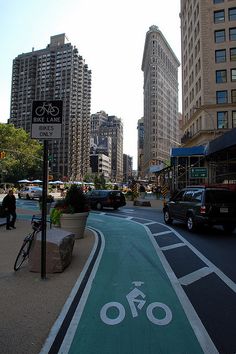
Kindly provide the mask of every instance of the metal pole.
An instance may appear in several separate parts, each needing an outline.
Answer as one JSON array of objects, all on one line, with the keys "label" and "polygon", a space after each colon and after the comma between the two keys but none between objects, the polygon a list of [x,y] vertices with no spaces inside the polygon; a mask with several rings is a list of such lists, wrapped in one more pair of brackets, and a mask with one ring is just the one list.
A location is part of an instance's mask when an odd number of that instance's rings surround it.
[{"label": "metal pole", "polygon": [[46,239],[47,219],[47,200],[48,180],[48,141],[44,139],[44,144],[43,165],[43,182],[42,203],[42,221],[41,242],[41,277],[42,279],[46,279]]}]

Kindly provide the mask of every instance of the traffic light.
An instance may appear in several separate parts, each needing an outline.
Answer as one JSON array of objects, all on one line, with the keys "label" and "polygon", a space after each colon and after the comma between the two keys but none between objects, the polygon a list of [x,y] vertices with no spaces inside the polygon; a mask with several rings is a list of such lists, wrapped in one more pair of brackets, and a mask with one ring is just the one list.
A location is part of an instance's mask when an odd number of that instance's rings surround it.
[{"label": "traffic light", "polygon": [[1,159],[5,158],[6,154],[4,151],[0,151],[0,159]]}]

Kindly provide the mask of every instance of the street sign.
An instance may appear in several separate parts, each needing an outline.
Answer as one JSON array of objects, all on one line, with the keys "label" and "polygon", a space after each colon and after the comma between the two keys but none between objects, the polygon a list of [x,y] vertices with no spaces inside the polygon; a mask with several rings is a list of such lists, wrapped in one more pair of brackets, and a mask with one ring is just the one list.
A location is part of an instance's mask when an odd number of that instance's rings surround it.
[{"label": "street sign", "polygon": [[191,168],[190,169],[190,178],[206,178],[208,175],[208,169],[205,167],[193,167]]},{"label": "street sign", "polygon": [[32,110],[31,138],[45,140],[56,139],[61,138],[62,126],[62,100],[53,100],[51,101],[33,101]]}]

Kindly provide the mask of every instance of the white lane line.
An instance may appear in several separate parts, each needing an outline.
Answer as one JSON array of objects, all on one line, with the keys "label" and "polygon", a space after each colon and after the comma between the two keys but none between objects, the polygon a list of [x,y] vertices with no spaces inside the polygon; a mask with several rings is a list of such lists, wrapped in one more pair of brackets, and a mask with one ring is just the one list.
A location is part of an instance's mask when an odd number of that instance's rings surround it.
[{"label": "white lane line", "polygon": [[154,233],[153,232],[153,236],[158,236],[172,233],[172,231],[162,231],[164,232]]},{"label": "white lane line", "polygon": [[166,246],[161,247],[159,248],[163,251],[165,251],[181,247],[184,247],[182,246],[186,247],[187,246],[183,243],[177,243],[175,244],[174,244]]},{"label": "white lane line", "polygon": [[181,284],[184,285],[189,285],[212,273],[214,271],[208,267],[204,267],[202,268],[197,270],[182,277],[178,279]]},{"label": "white lane line", "polygon": [[143,224],[146,225],[146,226],[156,224],[156,222],[148,222]]},{"label": "white lane line", "polygon": [[[158,245],[150,230],[144,225],[143,225],[158,256],[175,291],[177,296],[190,323],[202,349],[205,354],[219,354],[218,351],[201,321],[193,306],[187,296],[177,278],[165,257],[162,251]],[[165,226],[159,222],[158,224]]]},{"label": "white lane line", "polygon": [[[99,232],[101,236],[101,248],[92,270],[86,286],[81,297],[79,305],[76,310],[72,319],[69,327],[67,331],[62,344],[58,353],[64,354],[68,353],[76,330],[84,309],[91,287],[92,282],[95,276],[103,253],[105,246],[105,239],[103,234],[99,230],[88,228],[93,232],[94,230]],[[78,290],[85,275],[93,257],[96,251],[98,243],[98,237],[96,232],[94,232],[95,240],[93,248],[80,275],[73,288],[61,312],[50,331],[49,335],[44,344],[39,354],[48,354],[51,347],[54,341],[64,319],[71,305]]]},{"label": "white lane line", "polygon": [[[227,276],[218,268],[202,254],[193,246],[183,237],[176,231],[170,227],[166,225],[165,226],[169,229],[183,242],[190,248],[192,252],[196,254],[215,274],[232,290],[236,293],[236,283],[234,282]],[[162,225],[164,224],[159,223]]]}]

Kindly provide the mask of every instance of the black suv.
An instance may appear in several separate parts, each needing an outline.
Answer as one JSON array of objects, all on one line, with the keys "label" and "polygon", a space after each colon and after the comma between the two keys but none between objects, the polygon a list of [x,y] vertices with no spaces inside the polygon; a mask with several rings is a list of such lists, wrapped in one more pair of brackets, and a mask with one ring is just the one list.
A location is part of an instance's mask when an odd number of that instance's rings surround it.
[{"label": "black suv", "polygon": [[100,210],[104,207],[111,207],[115,209],[115,210],[122,206],[126,205],[125,197],[123,193],[117,190],[91,190],[93,191],[87,193],[87,196],[90,203],[91,208],[97,208],[95,209]]},{"label": "black suv", "polygon": [[212,226],[217,225],[222,225],[225,232],[232,233],[236,226],[236,192],[233,192],[227,189],[206,187],[188,187],[183,189],[166,203],[163,209],[165,224],[171,224],[174,219],[186,223],[188,230],[193,231],[197,226],[204,225]]}]

